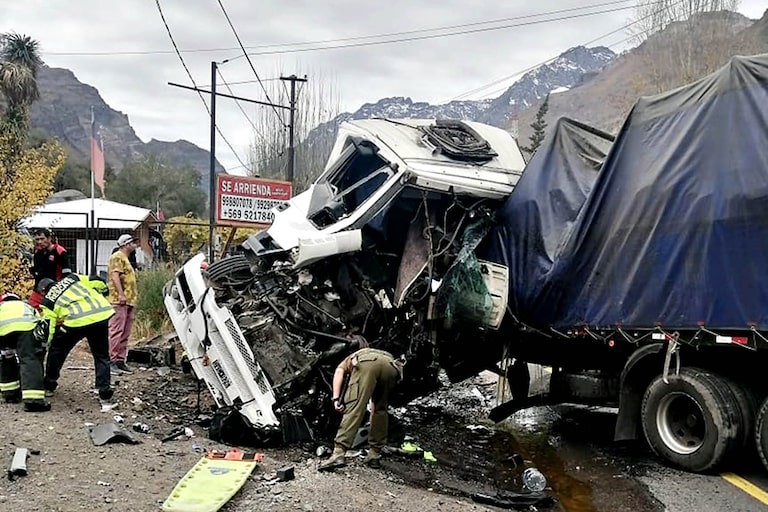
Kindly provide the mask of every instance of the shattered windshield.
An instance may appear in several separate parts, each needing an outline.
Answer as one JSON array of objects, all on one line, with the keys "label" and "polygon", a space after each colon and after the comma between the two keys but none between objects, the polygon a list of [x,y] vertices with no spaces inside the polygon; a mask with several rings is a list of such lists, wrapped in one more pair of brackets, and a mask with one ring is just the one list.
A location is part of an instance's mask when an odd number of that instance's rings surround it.
[{"label": "shattered windshield", "polygon": [[340,156],[336,166],[325,179],[321,179],[315,184],[309,206],[308,219],[320,228],[328,226],[348,216],[370,197],[395,174],[393,166],[379,155],[378,148],[370,141],[351,138],[348,145]]}]

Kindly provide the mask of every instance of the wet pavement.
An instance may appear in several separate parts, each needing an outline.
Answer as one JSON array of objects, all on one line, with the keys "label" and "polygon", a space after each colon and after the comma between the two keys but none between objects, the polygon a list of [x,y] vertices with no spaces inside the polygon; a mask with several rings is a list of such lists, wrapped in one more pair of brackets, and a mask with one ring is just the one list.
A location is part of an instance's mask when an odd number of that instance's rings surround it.
[{"label": "wet pavement", "polygon": [[[437,462],[394,455],[383,459],[383,469],[411,485],[447,495],[469,498],[478,493],[491,494],[521,491],[521,473],[526,467],[535,466],[546,476],[548,483],[545,493],[554,499],[554,504],[519,510],[550,510],[558,512],[689,512],[748,512],[768,510],[768,474],[756,459],[741,461],[733,470],[736,475],[697,475],[668,468],[659,463],[643,442],[619,444],[612,441],[616,415],[614,409],[573,406],[537,407],[521,411],[502,423],[494,424],[485,419],[488,411],[493,405],[493,384],[482,381],[446,388],[431,396],[396,410],[390,428],[391,438],[410,436],[413,442],[433,454]],[[180,382],[174,382],[169,388],[183,388]],[[195,389],[185,386],[185,396]]]},{"label": "wet pavement", "polygon": [[[643,442],[619,444],[611,441],[617,414],[614,409],[573,406],[537,407],[520,412],[504,422],[494,425],[486,422],[468,423],[465,417],[443,406],[418,404],[409,407],[395,427],[413,434],[414,441],[434,454],[437,464],[420,461],[387,460],[386,468],[412,484],[447,494],[469,497],[476,493],[517,492],[521,490],[520,474],[525,467],[534,466],[541,470],[548,480],[547,494],[556,500],[553,505],[517,510],[547,510],[573,512],[690,512],[755,512],[768,510],[768,474],[756,458],[748,457],[733,464],[728,473],[701,475],[675,470],[660,463]],[[516,465],[516,454],[521,456],[525,463]]]},{"label": "wet pavement", "polygon": [[393,427],[393,435],[400,428],[408,432],[415,432],[414,441],[423,448],[432,452],[438,462],[387,460],[386,467],[410,483],[448,494],[467,497],[480,493],[493,495],[525,491],[520,477],[525,468],[536,467],[547,477],[548,486],[544,493],[554,499],[553,505],[540,504],[535,510],[582,512],[660,511],[664,509],[647,491],[644,485],[625,474],[626,462],[621,453],[597,454],[586,437],[601,438],[616,416],[589,411],[589,428],[584,431],[582,419],[564,415],[552,408],[536,408],[521,412],[500,425],[467,424],[466,419],[452,414],[437,406],[416,405],[409,408],[399,425]]}]

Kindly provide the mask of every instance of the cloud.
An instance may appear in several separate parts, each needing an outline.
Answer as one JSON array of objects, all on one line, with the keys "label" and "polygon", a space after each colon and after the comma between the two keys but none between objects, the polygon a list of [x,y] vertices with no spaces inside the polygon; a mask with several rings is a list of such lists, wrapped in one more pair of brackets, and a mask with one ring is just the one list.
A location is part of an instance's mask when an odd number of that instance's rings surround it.
[{"label": "cloud", "polygon": [[[96,87],[109,105],[127,115],[140,138],[167,140],[187,139],[206,149],[209,143],[209,117],[196,93],[168,86],[167,82],[190,83],[178,57],[174,53],[123,55],[119,52],[173,51],[154,1],[130,2],[28,0],[4,5],[0,29],[29,35],[40,41],[47,65],[71,69],[80,80]],[[362,46],[333,50],[252,56],[252,62],[262,78],[307,73],[312,81],[311,70],[337,82],[344,110],[353,111],[364,103],[391,96],[409,96],[415,101],[445,101],[553,57],[563,51],[625,24],[633,12],[626,10],[601,15],[464,35],[373,46]],[[601,0],[540,0],[534,4],[493,0],[444,0],[440,2],[323,0],[239,2],[222,0],[244,44],[254,52],[275,51],[262,46],[357,37],[471,23],[585,6]],[[187,51],[223,47],[223,51],[184,53],[184,60],[198,85],[210,84],[210,61],[238,57],[237,42],[217,2],[210,0],[159,0],[178,47]],[[221,98],[217,103],[217,124],[244,160],[251,137],[251,125],[234,102]],[[221,66],[222,73],[229,82],[255,79],[246,59],[241,57]],[[257,84],[233,86],[236,94],[264,101],[266,97]],[[741,12],[758,19],[765,8],[761,0],[741,0]],[[221,140],[216,154],[226,168],[240,165]],[[621,32],[595,44],[615,43],[626,36]],[[98,56],[76,55],[80,52],[106,52],[112,55]],[[633,5],[629,2],[596,8],[600,10]],[[355,45],[366,39],[335,42]],[[424,33],[399,36],[407,39]],[[285,103],[285,96],[271,100]],[[492,89],[498,92],[507,82]],[[296,50],[307,46],[289,46]]]}]

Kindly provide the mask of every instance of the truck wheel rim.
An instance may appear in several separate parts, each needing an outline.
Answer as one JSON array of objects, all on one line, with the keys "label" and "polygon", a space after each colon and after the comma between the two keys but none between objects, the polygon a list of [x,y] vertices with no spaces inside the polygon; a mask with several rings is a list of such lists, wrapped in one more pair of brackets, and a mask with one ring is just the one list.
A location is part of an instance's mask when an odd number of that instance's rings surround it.
[{"label": "truck wheel rim", "polygon": [[662,441],[667,447],[678,454],[687,455],[693,453],[703,445],[706,428],[706,422],[702,408],[691,396],[683,393],[670,393],[661,399],[656,416],[656,426]]}]

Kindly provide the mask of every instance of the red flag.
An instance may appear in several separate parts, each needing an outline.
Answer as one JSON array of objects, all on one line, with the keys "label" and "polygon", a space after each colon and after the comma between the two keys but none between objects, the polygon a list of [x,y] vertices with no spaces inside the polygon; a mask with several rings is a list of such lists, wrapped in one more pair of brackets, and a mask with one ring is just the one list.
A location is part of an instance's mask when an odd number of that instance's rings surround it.
[{"label": "red flag", "polygon": [[103,146],[98,126],[93,115],[92,114],[91,127],[91,157],[90,166],[94,182],[101,192],[101,197],[104,198],[105,194],[104,190],[105,186],[104,180],[105,168],[105,163],[103,150]]}]

